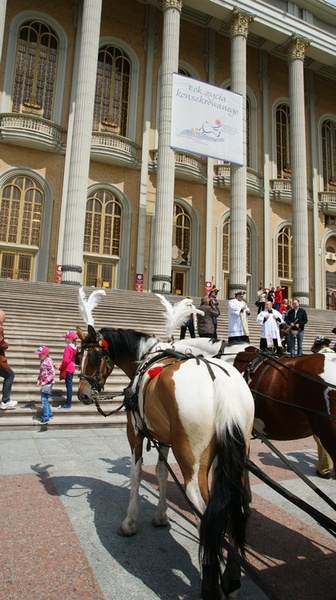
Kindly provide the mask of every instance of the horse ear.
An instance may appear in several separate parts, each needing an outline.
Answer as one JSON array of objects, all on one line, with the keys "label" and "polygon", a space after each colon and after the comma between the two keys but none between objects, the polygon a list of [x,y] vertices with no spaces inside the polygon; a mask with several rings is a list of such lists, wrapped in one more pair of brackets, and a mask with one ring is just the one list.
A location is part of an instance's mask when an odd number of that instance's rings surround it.
[{"label": "horse ear", "polygon": [[82,342],[85,336],[85,334],[81,328],[77,327],[76,330],[78,337]]},{"label": "horse ear", "polygon": [[88,326],[88,333],[91,340],[96,341],[97,339],[97,334],[93,326],[89,325]]}]

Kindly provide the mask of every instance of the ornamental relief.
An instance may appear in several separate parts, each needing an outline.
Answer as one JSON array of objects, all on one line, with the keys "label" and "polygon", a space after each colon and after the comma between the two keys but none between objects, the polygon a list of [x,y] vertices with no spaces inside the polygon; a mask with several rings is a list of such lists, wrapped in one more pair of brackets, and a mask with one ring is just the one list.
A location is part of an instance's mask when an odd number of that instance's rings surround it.
[{"label": "ornamental relief", "polygon": [[183,4],[182,0],[161,0],[161,5],[162,11],[167,10],[165,9],[171,8],[179,10],[181,13],[182,8],[182,4]]},{"label": "ornamental relief", "polygon": [[293,36],[293,37],[288,46],[287,53],[288,61],[298,59],[304,61],[306,49],[309,45],[309,41],[301,37]]},{"label": "ornamental relief", "polygon": [[230,37],[233,37],[237,35],[242,35],[246,37],[248,36],[248,31],[249,25],[253,20],[253,16],[245,12],[237,11],[233,16],[230,22]]}]

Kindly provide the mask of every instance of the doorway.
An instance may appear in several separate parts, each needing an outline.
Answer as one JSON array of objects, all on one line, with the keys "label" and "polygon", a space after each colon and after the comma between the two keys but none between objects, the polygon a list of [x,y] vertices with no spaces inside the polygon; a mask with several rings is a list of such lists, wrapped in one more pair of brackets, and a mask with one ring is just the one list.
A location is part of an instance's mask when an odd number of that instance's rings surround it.
[{"label": "doorway", "polygon": [[0,251],[0,277],[3,278],[19,280],[31,281],[33,276],[34,260],[34,256],[28,253],[14,252]]}]

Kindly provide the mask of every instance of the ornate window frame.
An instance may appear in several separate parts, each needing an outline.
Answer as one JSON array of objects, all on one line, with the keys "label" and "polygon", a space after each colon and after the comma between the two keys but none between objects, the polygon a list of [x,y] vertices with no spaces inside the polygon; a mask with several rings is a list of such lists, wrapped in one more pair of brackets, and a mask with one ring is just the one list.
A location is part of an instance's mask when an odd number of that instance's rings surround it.
[{"label": "ornate window frame", "polygon": [[53,29],[59,40],[58,61],[57,67],[56,82],[52,120],[51,121],[60,125],[62,116],[64,86],[65,84],[65,76],[67,60],[68,41],[64,31],[57,21],[43,12],[31,10],[21,12],[14,17],[10,23],[5,67],[4,84],[4,91],[2,95],[1,112],[6,113],[11,112],[12,92],[13,79],[15,75],[13,67],[15,63],[18,34],[20,28],[25,22],[35,20],[45,22]]}]

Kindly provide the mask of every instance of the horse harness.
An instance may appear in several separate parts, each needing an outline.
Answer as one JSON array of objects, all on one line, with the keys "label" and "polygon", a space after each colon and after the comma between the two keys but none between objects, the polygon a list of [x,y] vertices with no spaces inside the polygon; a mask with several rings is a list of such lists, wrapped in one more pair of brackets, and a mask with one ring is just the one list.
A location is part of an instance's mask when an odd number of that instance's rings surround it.
[{"label": "horse harness", "polygon": [[336,420],[336,415],[330,415],[324,412],[315,410],[292,403],[283,401],[267,395],[259,391],[259,386],[266,371],[273,366],[272,361],[283,368],[294,373],[302,378],[310,380],[316,383],[320,383],[336,390],[336,385],[329,383],[324,383],[308,373],[303,373],[291,366],[283,364],[281,360],[282,357],[276,356],[273,353],[265,351],[260,351],[258,355],[249,362],[242,374],[248,385],[251,383],[251,375],[257,373],[260,367],[263,365],[256,382],[251,389],[251,391],[254,395],[258,395],[264,399],[271,400],[276,403],[284,405],[289,408],[295,408],[305,412],[331,420]]}]

